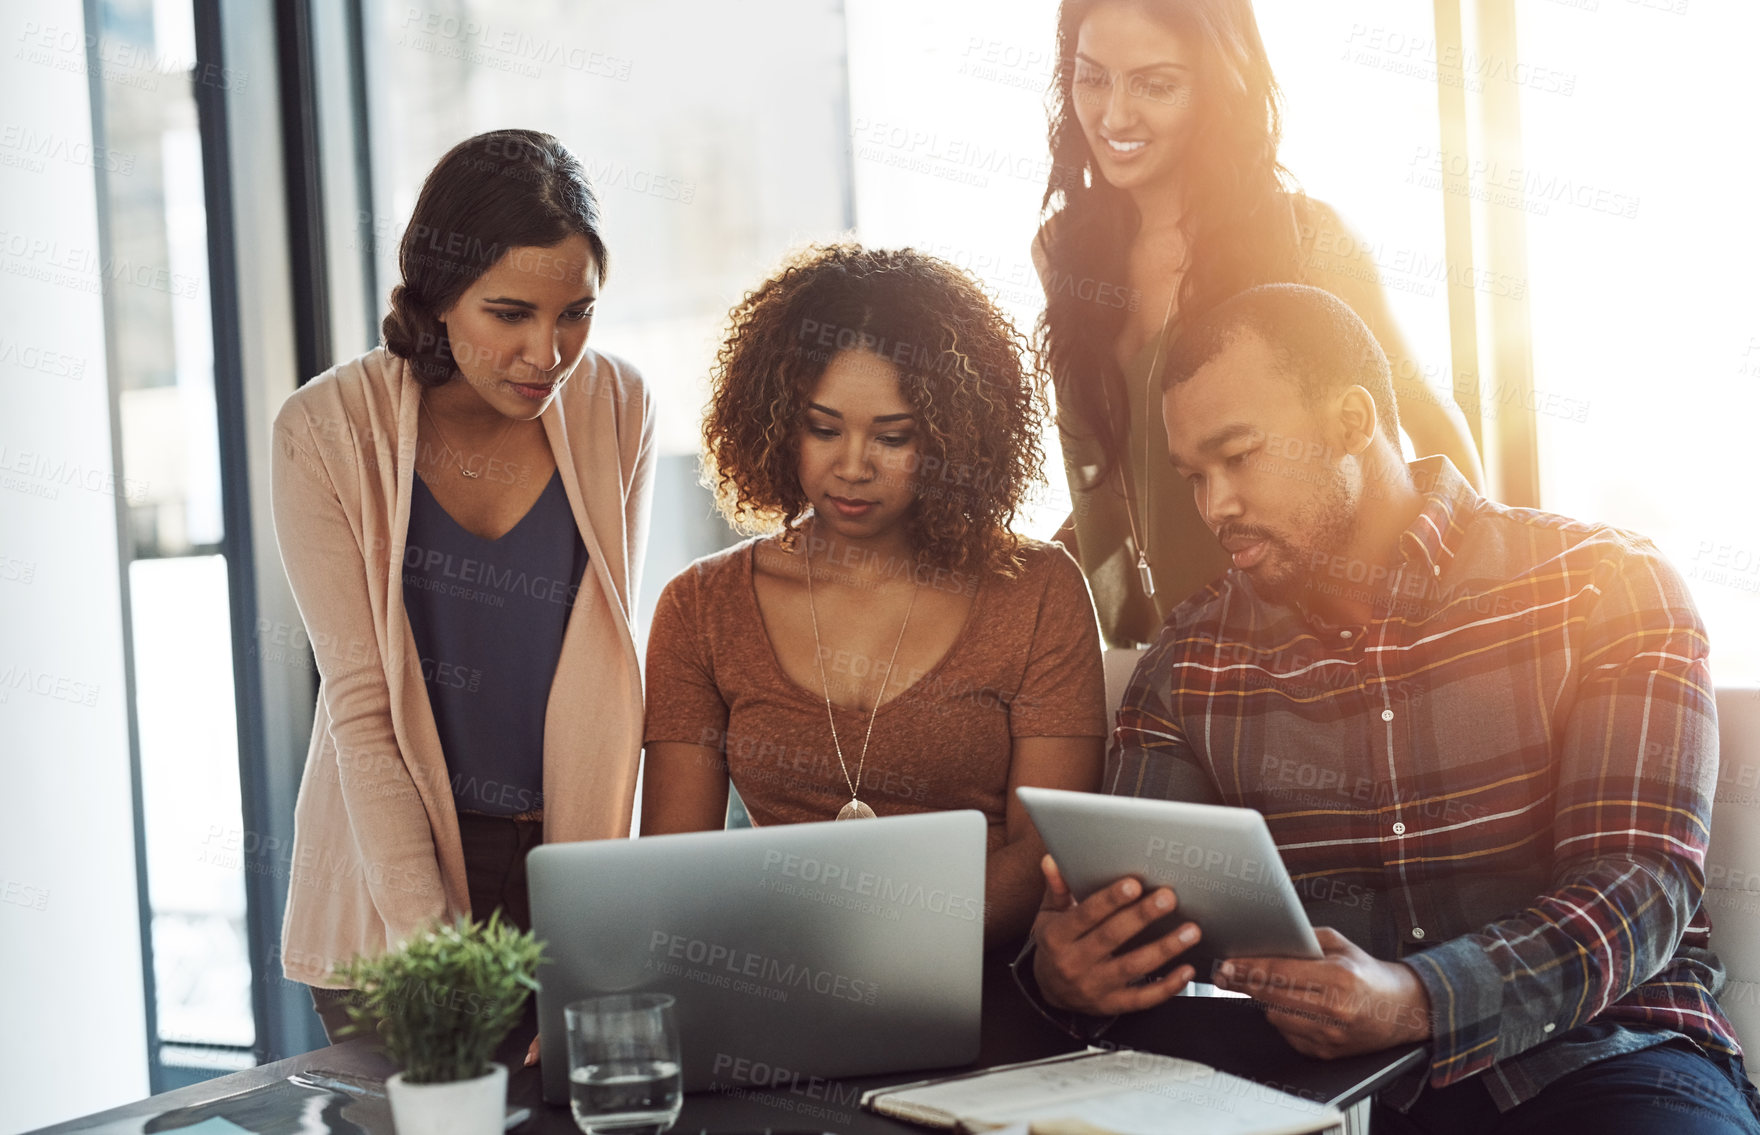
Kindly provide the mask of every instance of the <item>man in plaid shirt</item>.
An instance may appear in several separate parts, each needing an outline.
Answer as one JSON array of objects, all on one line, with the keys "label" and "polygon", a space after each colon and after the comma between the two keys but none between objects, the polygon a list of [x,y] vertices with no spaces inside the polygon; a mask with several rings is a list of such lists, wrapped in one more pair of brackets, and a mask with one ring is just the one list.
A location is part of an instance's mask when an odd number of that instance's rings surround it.
[{"label": "man in plaid shirt", "polygon": [[[1188,329],[1171,352],[1163,384],[1170,457],[1236,569],[1178,607],[1137,669],[1118,716],[1105,782],[1112,793],[1250,807],[1262,812],[1326,951],[1323,960],[1234,959],[1206,977],[1258,999],[1291,1045],[1312,1057],[1344,1056],[1420,1040],[1431,1045],[1427,1070],[1381,1095],[1377,1131],[1760,1131],[1735,1034],[1713,996],[1722,976],[1701,901],[1718,740],[1705,633],[1683,582],[1647,540],[1619,530],[1484,501],[1442,457],[1403,462],[1387,360],[1358,316],[1325,291],[1278,284],[1241,293]],[[1047,900],[1019,968],[1050,1006],[1103,1017],[1159,1004],[1197,976],[1188,964],[1147,980],[1202,936],[1192,922],[1117,957],[1114,949],[1176,906],[1178,896],[1124,879],[1076,904],[1047,858]]]}]

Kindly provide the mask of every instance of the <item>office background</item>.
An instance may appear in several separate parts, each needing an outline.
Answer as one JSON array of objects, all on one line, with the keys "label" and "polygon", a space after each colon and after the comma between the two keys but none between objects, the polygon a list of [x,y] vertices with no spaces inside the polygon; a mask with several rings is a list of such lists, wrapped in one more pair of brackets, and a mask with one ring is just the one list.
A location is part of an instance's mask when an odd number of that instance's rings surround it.
[{"label": "office background", "polygon": [[[276,946],[316,675],[275,549],[267,506],[269,421],[298,382],[375,344],[401,232],[425,170],[458,139],[499,125],[546,129],[579,153],[605,201],[612,267],[593,343],[635,361],[658,392],[661,475],[641,609],[683,563],[730,540],[696,481],[697,422],[722,313],[789,248],[849,231],[872,245],[914,244],[969,269],[1024,326],[1042,301],[1027,252],[1047,174],[1043,98],[1052,63],[1054,0],[536,0],[512,10],[481,0],[46,0],[0,7],[0,769],[0,1131],[37,1126],[323,1044],[304,987],[282,981]],[[1760,41],[1760,6],[1733,0],[1257,0],[1255,8],[1287,100],[1284,163],[1366,239],[1350,255],[1378,275],[1434,386],[1453,393],[1475,428],[1497,498],[1622,525],[1651,536],[1687,575],[1711,630],[1719,684],[1760,680],[1760,514],[1749,498],[1760,397],[1760,286],[1751,45]],[[1027,523],[1047,535],[1068,508],[1056,466]]]}]

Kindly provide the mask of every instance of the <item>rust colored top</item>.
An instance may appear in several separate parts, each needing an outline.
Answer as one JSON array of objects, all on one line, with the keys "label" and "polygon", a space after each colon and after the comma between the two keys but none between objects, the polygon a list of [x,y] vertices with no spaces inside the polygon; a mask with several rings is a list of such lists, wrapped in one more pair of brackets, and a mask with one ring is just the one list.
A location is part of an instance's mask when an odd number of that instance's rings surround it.
[{"label": "rust colored top", "polygon": [[[878,709],[858,796],[881,816],[971,808],[987,815],[991,850],[1004,843],[1009,772],[1014,738],[1042,736],[1104,737],[1108,731],[1097,621],[1084,577],[1061,546],[1034,542],[1025,547],[1025,566],[1017,578],[980,578],[964,626],[941,662]],[[754,581],[756,539],[692,563],[666,586],[655,612],[648,645],[646,743],[677,742],[723,750],[731,780],[757,825],[832,820],[850,796],[832,740],[823,692],[802,687],[785,674],[761,618]],[[869,712],[836,706],[834,717],[853,779]]]}]

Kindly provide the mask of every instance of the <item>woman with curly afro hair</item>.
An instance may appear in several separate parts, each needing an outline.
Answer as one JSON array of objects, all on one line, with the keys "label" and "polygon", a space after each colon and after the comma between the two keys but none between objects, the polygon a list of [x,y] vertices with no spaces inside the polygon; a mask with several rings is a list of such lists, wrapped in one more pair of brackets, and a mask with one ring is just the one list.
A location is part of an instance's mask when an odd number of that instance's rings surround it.
[{"label": "woman with curly afro hair", "polygon": [[989,818],[985,940],[993,946],[1024,935],[1040,902],[1043,847],[1011,790],[1022,784],[1097,790],[1106,724],[1097,624],[1082,574],[1062,548],[1018,537],[1010,528],[1042,463],[1043,387],[1022,337],[970,278],[941,260],[908,249],[884,252],[839,243],[799,253],[735,307],[714,371],[705,432],[706,476],[727,519],[756,537],[689,566],[666,586],[654,618],[647,655],[648,706],[642,829],[645,835],[723,827],[731,781],[757,825],[976,808]]}]

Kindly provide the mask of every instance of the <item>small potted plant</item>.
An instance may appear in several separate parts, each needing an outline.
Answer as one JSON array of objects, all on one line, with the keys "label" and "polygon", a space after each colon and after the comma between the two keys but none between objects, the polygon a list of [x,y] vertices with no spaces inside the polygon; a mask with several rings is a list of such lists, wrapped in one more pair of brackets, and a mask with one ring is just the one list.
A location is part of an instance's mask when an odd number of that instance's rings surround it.
[{"label": "small potted plant", "polygon": [[360,956],[332,971],[335,978],[358,991],[347,1007],[352,1021],[348,1031],[376,1033],[390,1058],[402,1070],[387,1081],[387,1094],[398,1131],[426,1135],[497,1135],[504,1130],[507,1068],[489,1059],[521,1017],[527,998],[539,987],[535,975],[544,947],[531,935],[501,921],[497,910],[485,924],[464,920],[417,934],[393,950],[373,957]]}]

